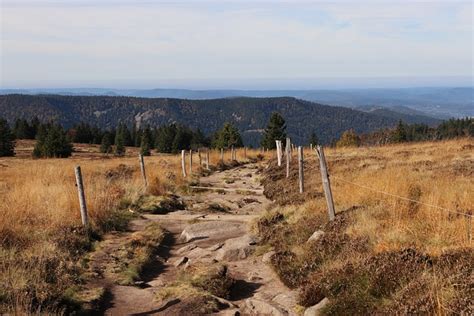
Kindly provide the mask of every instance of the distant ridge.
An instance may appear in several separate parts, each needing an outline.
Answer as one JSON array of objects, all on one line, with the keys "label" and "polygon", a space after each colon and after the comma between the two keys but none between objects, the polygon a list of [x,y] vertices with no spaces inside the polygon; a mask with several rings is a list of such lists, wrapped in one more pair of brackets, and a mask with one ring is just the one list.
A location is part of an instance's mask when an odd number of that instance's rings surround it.
[{"label": "distant ridge", "polygon": [[292,97],[324,104],[354,108],[370,106],[388,108],[394,112],[399,112],[399,107],[409,108],[418,111],[420,115],[428,116],[433,118],[444,119],[452,117],[474,116],[474,87],[427,87],[425,88],[407,88],[373,89],[305,90],[238,90],[234,89],[220,90],[159,89],[141,89],[77,88],[69,89],[65,88],[49,89],[0,89],[0,94],[52,94],[86,96],[127,96],[153,98],[207,99],[213,99],[244,96],[251,97]]},{"label": "distant ridge", "polygon": [[27,95],[0,95],[0,115],[12,122],[17,118],[31,119],[36,116],[43,120],[55,120],[66,126],[70,126],[81,121],[105,128],[113,128],[120,122],[141,126],[148,124],[155,126],[176,122],[195,128],[199,128],[207,134],[213,133],[226,122],[233,122],[242,133],[246,145],[258,145],[261,134],[272,112],[279,112],[286,118],[289,134],[296,143],[302,144],[307,142],[312,131],[315,131],[322,142],[327,143],[339,137],[343,131],[353,128],[361,134],[381,128],[395,126],[397,119],[341,107],[328,106],[288,97],[262,98],[239,97],[205,100],[193,100],[162,98],[149,98],[93,96]]}]

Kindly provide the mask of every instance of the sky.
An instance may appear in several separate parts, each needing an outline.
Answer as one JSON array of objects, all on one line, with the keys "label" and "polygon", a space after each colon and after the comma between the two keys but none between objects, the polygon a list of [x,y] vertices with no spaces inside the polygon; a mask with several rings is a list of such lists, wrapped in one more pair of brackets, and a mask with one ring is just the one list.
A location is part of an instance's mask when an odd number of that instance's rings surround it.
[{"label": "sky", "polygon": [[295,1],[263,0],[259,1],[233,0],[204,1],[92,0],[0,0],[0,55],[0,88],[108,87],[113,88],[175,88],[206,89],[233,88],[237,89],[286,88],[378,87],[393,86],[440,86],[473,85],[473,5],[471,1],[371,1]]}]

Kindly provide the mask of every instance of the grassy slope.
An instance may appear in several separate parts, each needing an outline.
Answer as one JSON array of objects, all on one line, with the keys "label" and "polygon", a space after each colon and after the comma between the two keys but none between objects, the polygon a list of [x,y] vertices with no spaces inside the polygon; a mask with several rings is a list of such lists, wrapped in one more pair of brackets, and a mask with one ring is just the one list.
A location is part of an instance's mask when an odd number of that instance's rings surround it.
[{"label": "grassy slope", "polygon": [[[474,256],[473,247],[467,236],[465,217],[377,193],[349,184],[345,180],[426,203],[433,204],[460,212],[471,212],[474,200],[474,166],[473,141],[468,139],[443,142],[402,145],[374,148],[361,148],[326,150],[338,215],[335,223],[328,223],[325,202],[315,155],[307,151],[305,170],[307,191],[303,195],[298,194],[296,161],[292,166],[291,177],[286,180],[284,168],[278,168],[273,162],[267,172],[264,182],[267,195],[281,205],[261,219],[257,225],[263,239],[278,252],[271,259],[274,267],[286,285],[300,289],[300,305],[311,306],[326,296],[332,302],[325,311],[329,314],[405,313],[420,312],[446,314],[472,312],[474,297],[472,280]],[[318,241],[306,243],[307,238],[317,229],[324,231],[324,235]]]},{"label": "grassy slope", "polygon": [[[126,158],[106,157],[99,153],[98,146],[75,144],[75,152],[72,158],[31,160],[31,153],[34,146],[34,141],[18,141],[16,150],[17,156],[12,158],[0,158],[0,313],[6,312],[23,314],[28,312],[61,313],[78,299],[76,289],[88,281],[84,279],[89,265],[85,255],[96,247],[95,241],[109,231],[125,229],[132,216],[129,208],[143,207],[149,212],[157,211],[153,203],[161,198],[143,199],[143,193],[160,196],[169,191],[184,189],[187,180],[182,177],[180,157],[171,155],[155,155],[145,158],[149,186],[145,192],[139,166],[136,148],[128,148]],[[130,243],[119,249],[124,258],[115,278],[121,283],[133,283],[153,252],[154,245],[161,243],[163,234],[159,228],[150,225],[144,231],[132,234]],[[93,229],[89,235],[82,229],[74,173],[75,165],[81,165],[88,209]],[[220,157],[219,152],[210,152],[210,166],[219,165]],[[199,160],[195,155],[194,165],[196,170]],[[225,160],[231,155],[226,152]],[[249,156],[257,154],[248,151]],[[101,295],[92,292],[91,296]],[[238,157],[243,158],[240,151]]]}]

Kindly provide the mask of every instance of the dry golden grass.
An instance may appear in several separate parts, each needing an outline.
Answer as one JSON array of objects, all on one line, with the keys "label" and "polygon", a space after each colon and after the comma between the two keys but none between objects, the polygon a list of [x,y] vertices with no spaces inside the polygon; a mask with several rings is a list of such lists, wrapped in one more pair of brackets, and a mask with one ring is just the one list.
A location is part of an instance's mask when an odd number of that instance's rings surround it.
[{"label": "dry golden grass", "polygon": [[[472,214],[474,205],[474,142],[469,138],[449,141],[394,145],[381,147],[324,149],[330,175],[332,189],[337,213],[355,206],[361,207],[354,212],[358,219],[348,228],[348,233],[359,236],[368,236],[377,251],[398,249],[413,246],[436,256],[448,248],[472,246],[467,229],[467,217],[452,212]],[[296,158],[292,162],[290,179],[285,178],[284,166],[273,172],[278,179],[269,181],[269,188],[274,191],[274,198],[285,204],[296,202],[301,206],[297,209],[311,212],[326,213],[327,206],[323,193],[318,160],[315,153],[306,148],[305,153],[305,193],[301,196],[298,191]],[[397,198],[391,195],[407,198],[420,202],[421,204]],[[277,194],[285,191],[287,194]],[[275,183],[273,188],[270,182]]]},{"label": "dry golden grass", "polygon": [[[20,141],[16,149],[17,157],[0,159],[0,312],[13,312],[22,313],[26,311],[49,312],[61,312],[62,305],[58,303],[73,285],[79,282],[80,274],[77,270],[80,256],[92,246],[89,238],[82,229],[74,171],[76,164],[81,166],[89,215],[94,239],[112,229],[124,228],[131,216],[131,212],[118,210],[127,208],[144,194],[162,195],[168,192],[180,192],[185,189],[188,182],[195,180],[200,171],[198,154],[193,155],[193,176],[189,176],[189,154],[186,158],[187,178],[182,178],[181,157],[177,155],[155,154],[145,158],[146,170],[149,186],[145,189],[139,165],[137,148],[127,148],[127,156],[119,158],[100,154],[98,146],[92,146],[76,144],[73,157],[66,159],[44,159],[34,160],[30,158],[34,142],[30,141]],[[213,169],[220,162],[220,152],[210,151],[210,165]],[[243,160],[243,150],[238,150],[237,155],[239,160]],[[226,152],[224,158],[226,162],[230,159],[230,152]],[[257,155],[249,149],[248,157]],[[52,275],[53,280],[48,280],[48,275]],[[204,153],[201,160],[204,164]],[[59,278],[57,274],[65,276]]]},{"label": "dry golden grass", "polygon": [[[264,180],[266,193],[282,205],[262,217],[257,224],[263,238],[278,251],[271,262],[285,284],[300,289],[300,302],[306,306],[314,305],[326,295],[332,302],[326,311],[330,314],[384,314],[388,311],[395,314],[427,313],[440,315],[462,313],[470,314],[474,310],[471,281],[474,252],[472,238],[473,228],[464,214],[472,214],[474,203],[474,141],[466,138],[457,140],[363,148],[325,149],[336,209],[336,221],[331,224],[327,223],[327,205],[323,192],[318,160],[315,153],[305,150],[305,194],[298,193],[298,173],[296,159],[292,162],[290,178],[286,178],[285,166],[277,167],[273,160]],[[306,243],[307,238],[316,230],[324,230],[324,236],[316,243]]]},{"label": "dry golden grass", "polygon": [[[472,214],[474,205],[474,155],[472,139],[463,139],[443,142],[410,144],[383,147],[336,150],[328,150],[327,155],[331,172],[334,197],[339,210],[345,209],[353,205],[362,205],[363,209],[356,211],[357,219],[347,232],[357,235],[369,236],[377,251],[399,249],[403,247],[413,246],[434,255],[438,255],[448,248],[473,246],[469,237],[473,232],[468,230],[468,217],[456,213]],[[417,201],[413,202],[371,190],[372,189]]]}]

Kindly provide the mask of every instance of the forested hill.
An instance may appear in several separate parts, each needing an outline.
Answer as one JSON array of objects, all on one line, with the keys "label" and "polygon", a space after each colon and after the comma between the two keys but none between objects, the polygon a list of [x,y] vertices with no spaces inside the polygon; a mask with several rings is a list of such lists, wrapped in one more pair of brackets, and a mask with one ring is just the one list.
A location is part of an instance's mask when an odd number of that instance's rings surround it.
[{"label": "forested hill", "polygon": [[247,145],[256,145],[265,126],[272,112],[279,112],[286,119],[288,134],[298,143],[306,143],[312,131],[316,132],[321,142],[326,143],[340,136],[345,130],[352,129],[359,133],[369,132],[380,128],[393,126],[397,123],[396,119],[381,116],[341,107],[328,106],[288,97],[262,98],[241,97],[206,100],[192,100],[178,99],[95,96],[21,95],[14,94],[0,96],[0,116],[11,122],[18,118],[30,119],[36,116],[43,121],[54,120],[68,127],[81,121],[104,128],[113,128],[121,121],[129,124],[158,126],[163,124],[177,122],[193,128],[199,128],[206,134],[212,133],[221,127],[226,122],[231,122],[239,128]]}]

